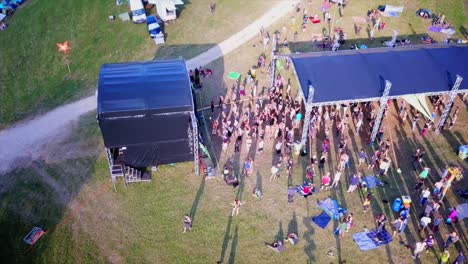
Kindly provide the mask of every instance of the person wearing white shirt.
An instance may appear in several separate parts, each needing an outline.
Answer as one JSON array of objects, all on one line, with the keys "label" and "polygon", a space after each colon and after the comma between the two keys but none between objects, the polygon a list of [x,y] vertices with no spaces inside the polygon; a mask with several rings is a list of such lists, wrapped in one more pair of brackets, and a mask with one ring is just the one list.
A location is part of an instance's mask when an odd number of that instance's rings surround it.
[{"label": "person wearing white shirt", "polygon": [[331,188],[333,188],[337,187],[338,184],[341,177],[341,173],[342,174],[340,170],[337,170],[334,176],[333,183],[332,182]]}]

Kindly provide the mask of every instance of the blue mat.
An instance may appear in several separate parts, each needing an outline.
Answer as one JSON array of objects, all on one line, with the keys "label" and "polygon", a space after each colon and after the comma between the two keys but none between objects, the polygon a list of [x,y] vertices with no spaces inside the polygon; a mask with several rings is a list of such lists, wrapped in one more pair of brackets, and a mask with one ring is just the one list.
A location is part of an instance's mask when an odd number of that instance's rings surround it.
[{"label": "blue mat", "polygon": [[330,216],[333,217],[334,220],[338,220],[348,210],[345,209],[340,207],[335,199],[328,198],[322,201],[318,201],[317,206]]},{"label": "blue mat", "polygon": [[316,224],[323,229],[325,229],[328,224],[331,220],[331,218],[327,213],[322,211],[323,212],[319,215],[312,218],[312,221]]},{"label": "blue mat", "polygon": [[373,176],[365,176],[363,180],[366,184],[369,189],[375,188],[375,187],[379,186],[383,186],[383,184],[377,177]]},{"label": "blue mat", "polygon": [[377,233],[377,230],[373,230],[369,232],[368,231],[367,235],[374,243],[377,247],[378,246],[390,243],[393,239],[391,235],[385,230],[384,230],[380,233],[381,234]]},{"label": "blue mat", "polygon": [[378,247],[371,238],[368,237],[368,233],[370,233],[366,231],[364,232],[357,233],[352,235],[353,239],[361,250],[364,251],[366,251],[378,248]]}]

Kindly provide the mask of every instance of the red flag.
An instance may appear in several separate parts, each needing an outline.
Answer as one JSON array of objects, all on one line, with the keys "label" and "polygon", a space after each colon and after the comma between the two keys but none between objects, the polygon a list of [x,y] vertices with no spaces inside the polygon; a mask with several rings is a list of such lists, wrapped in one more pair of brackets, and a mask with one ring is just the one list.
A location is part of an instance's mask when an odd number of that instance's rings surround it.
[{"label": "red flag", "polygon": [[56,44],[58,48],[59,53],[60,52],[64,52],[62,53],[67,54],[70,49],[71,51],[71,47],[68,45],[69,41],[65,41],[64,43],[58,43]]}]

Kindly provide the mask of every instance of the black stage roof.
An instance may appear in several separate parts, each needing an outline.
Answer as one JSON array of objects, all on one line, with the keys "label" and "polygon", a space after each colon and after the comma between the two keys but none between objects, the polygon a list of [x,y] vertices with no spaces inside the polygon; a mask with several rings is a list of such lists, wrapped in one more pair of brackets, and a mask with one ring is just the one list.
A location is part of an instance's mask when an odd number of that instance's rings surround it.
[{"label": "black stage roof", "polygon": [[98,115],[104,118],[111,117],[121,117],[145,114],[168,113],[194,110],[191,88],[188,74],[184,60],[169,60],[165,61],[133,62],[129,63],[107,64],[103,65],[100,72],[98,86],[98,103],[97,107]]},{"label": "black stage roof", "polygon": [[[398,97],[413,94],[429,94],[446,93],[450,91],[458,75],[464,78],[468,78],[468,45],[463,45],[432,44],[426,45],[405,46],[392,48],[377,48],[362,50],[341,50],[337,52],[316,52],[288,55],[291,59],[304,97],[308,99],[309,85],[314,87],[313,105],[336,103],[340,102],[367,101],[379,100],[383,93],[385,80],[391,81],[392,85],[389,97]],[[468,79],[461,83],[460,90],[468,91]]]}]

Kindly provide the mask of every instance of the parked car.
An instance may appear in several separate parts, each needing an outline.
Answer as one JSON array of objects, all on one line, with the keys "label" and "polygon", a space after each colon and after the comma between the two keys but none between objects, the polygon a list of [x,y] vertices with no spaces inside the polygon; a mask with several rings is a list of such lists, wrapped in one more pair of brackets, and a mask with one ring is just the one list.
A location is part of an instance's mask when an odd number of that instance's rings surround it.
[{"label": "parked car", "polygon": [[130,0],[129,3],[131,11],[132,17],[132,19],[136,24],[145,22],[146,18],[146,13],[143,4],[141,0]]},{"label": "parked car", "polygon": [[163,33],[159,24],[156,17],[154,16],[148,16],[146,20],[147,25],[149,34],[151,38],[155,39],[155,43],[157,44],[164,43],[164,33]]}]

